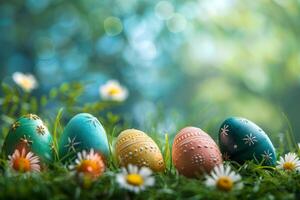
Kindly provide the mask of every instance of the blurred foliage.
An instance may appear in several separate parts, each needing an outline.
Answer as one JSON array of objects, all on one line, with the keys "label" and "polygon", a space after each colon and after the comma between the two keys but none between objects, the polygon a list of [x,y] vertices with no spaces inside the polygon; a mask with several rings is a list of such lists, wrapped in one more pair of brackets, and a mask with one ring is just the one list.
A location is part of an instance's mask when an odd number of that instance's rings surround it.
[{"label": "blurred foliage", "polygon": [[[201,127],[215,137],[222,121],[230,116],[243,116],[257,123],[269,134],[275,143],[281,143],[282,134],[290,128],[285,119],[285,114],[289,120],[298,141],[300,137],[299,108],[300,88],[299,20],[300,14],[300,2],[295,0],[275,0],[253,1],[227,0],[191,0],[185,1],[109,0],[79,0],[70,2],[62,0],[23,0],[3,1],[0,6],[0,45],[5,48],[0,48],[0,77],[5,84],[2,93],[1,105],[11,105],[0,112],[9,114],[1,119],[10,122],[14,112],[18,116],[28,111],[29,107],[33,112],[40,108],[43,115],[49,115],[49,119],[53,119],[59,106],[68,102],[67,111],[73,113],[80,111],[93,112],[111,105],[99,100],[98,87],[109,79],[117,79],[129,89],[129,98],[122,107],[114,108],[116,113],[123,113],[132,126],[157,134],[164,138],[164,133],[170,133],[171,139],[178,129],[188,125]],[[11,74],[16,71],[31,72],[38,78],[40,87],[35,91],[31,99],[17,91],[15,96],[4,89],[12,86]],[[61,84],[79,79],[82,84]],[[48,99],[56,100],[46,107]],[[18,101],[24,102],[24,106],[17,107]],[[87,103],[83,108],[77,106]]]}]

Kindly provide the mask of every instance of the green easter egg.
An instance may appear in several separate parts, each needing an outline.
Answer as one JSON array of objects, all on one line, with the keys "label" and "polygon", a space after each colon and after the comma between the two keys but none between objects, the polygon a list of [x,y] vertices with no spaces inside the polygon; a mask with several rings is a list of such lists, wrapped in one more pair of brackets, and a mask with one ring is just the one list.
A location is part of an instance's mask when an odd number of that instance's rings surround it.
[{"label": "green easter egg", "polygon": [[59,142],[59,154],[60,158],[64,161],[69,160],[73,160],[75,157],[77,152],[81,152],[83,150],[88,150],[93,149],[102,155],[107,158],[109,154],[109,147],[106,133],[103,127],[96,117],[92,116],[91,114],[85,113],[80,113],[73,117],[66,126],[62,135]]},{"label": "green easter egg", "polygon": [[255,160],[259,163],[263,162],[264,165],[275,165],[276,161],[276,156],[275,149],[271,141],[267,135],[262,129],[252,122],[243,118],[233,117],[225,120],[221,126],[219,133],[219,137],[220,149],[222,153],[225,160],[231,160],[236,161],[241,164],[248,160]]},{"label": "green easter egg", "polygon": [[32,152],[36,155],[44,162],[49,163],[53,161],[53,142],[52,137],[44,123],[37,115],[32,114],[28,114],[19,118],[17,121],[13,123],[4,143],[3,150],[6,156],[14,154],[15,149],[19,149],[21,151],[24,147],[28,151]]}]

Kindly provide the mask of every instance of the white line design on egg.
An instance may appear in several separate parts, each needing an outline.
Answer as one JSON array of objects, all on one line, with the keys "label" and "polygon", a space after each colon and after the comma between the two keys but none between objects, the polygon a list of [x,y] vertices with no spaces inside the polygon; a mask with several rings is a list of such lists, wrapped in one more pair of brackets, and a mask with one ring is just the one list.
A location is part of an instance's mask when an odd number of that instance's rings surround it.
[{"label": "white line design on egg", "polygon": [[223,159],[226,161],[230,160],[230,157],[226,151],[224,154],[223,152]]},{"label": "white line design on egg", "polygon": [[64,147],[68,148],[69,153],[71,151],[77,152],[76,151],[75,146],[80,144],[80,142],[76,142],[76,136],[72,139],[71,140],[69,136],[68,139],[68,145],[67,143]]},{"label": "white line design on egg", "polygon": [[265,151],[264,151],[263,155],[262,153],[261,155],[265,161],[271,161],[272,159],[272,153],[269,152],[269,150]]},{"label": "white line design on egg", "polygon": [[255,142],[257,142],[256,136],[253,136],[251,132],[250,134],[246,135],[246,137],[245,137],[241,140],[245,141],[245,144],[248,144],[250,146],[255,144]]},{"label": "white line design on egg", "polygon": [[222,129],[221,127],[221,134],[223,137],[228,136],[229,128],[228,130],[229,126],[225,124],[223,127]]},{"label": "white line design on egg", "polygon": [[88,122],[93,124],[94,127],[101,126],[100,123],[97,118],[89,116],[86,117]]}]

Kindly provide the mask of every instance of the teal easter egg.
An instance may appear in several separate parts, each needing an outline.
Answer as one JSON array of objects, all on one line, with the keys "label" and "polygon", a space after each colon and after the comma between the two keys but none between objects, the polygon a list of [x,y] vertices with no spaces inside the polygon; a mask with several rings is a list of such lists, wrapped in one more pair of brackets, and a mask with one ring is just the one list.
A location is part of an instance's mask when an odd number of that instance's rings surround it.
[{"label": "teal easter egg", "polygon": [[32,114],[28,114],[21,117],[16,121],[12,125],[6,138],[3,147],[3,151],[6,156],[13,154],[16,149],[20,150],[24,149],[28,152],[29,151],[33,152],[36,155],[45,163],[49,163],[53,161],[53,142],[52,137],[44,123],[37,115]]},{"label": "teal easter egg", "polygon": [[85,150],[90,151],[88,150],[93,149],[99,153],[106,158],[108,157],[109,153],[109,147],[107,137],[105,130],[102,125],[97,118],[90,114],[86,113],[80,113],[75,116],[70,120],[66,126],[62,135],[59,142],[59,156],[62,161],[72,160],[76,157],[76,153]]},{"label": "teal easter egg", "polygon": [[225,120],[222,124],[219,131],[219,137],[220,149],[222,153],[225,160],[232,160],[242,164],[243,163],[248,160],[254,160],[265,165],[275,165],[276,161],[276,156],[275,149],[271,141],[266,133],[258,126],[254,123],[244,118],[232,117]]}]

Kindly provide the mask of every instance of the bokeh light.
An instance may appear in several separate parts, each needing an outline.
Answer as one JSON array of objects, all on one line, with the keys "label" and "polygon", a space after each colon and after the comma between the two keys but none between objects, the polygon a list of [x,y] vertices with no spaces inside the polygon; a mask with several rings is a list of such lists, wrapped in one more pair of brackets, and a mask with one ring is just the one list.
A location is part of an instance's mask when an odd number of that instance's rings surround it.
[{"label": "bokeh light", "polygon": [[114,36],[120,34],[122,32],[123,28],[122,23],[120,19],[116,17],[109,17],[104,20],[104,27],[106,34],[110,36]]},{"label": "bokeh light", "polygon": [[174,33],[180,32],[184,31],[187,25],[187,21],[185,17],[182,14],[176,13],[167,21],[167,26],[170,31]]},{"label": "bokeh light", "polygon": [[156,16],[160,18],[161,19],[165,20],[169,19],[173,16],[174,10],[174,8],[171,2],[167,1],[160,1],[155,7],[155,12]]}]

